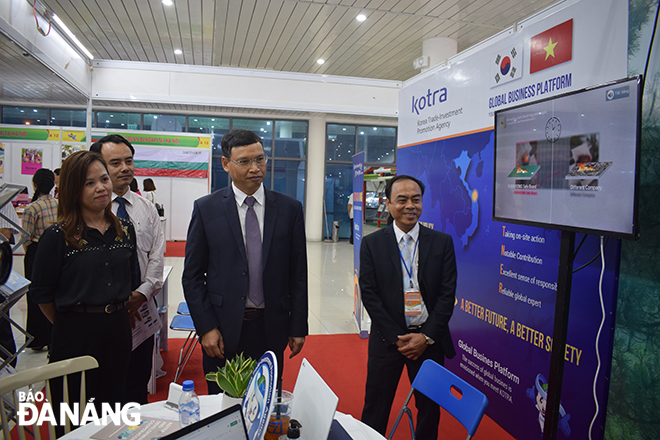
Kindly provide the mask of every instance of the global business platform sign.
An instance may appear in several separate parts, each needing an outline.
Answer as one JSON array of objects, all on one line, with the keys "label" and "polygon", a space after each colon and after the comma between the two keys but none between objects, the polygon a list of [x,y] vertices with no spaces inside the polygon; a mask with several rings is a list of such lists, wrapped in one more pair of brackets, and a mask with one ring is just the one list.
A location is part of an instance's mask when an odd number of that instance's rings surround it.
[{"label": "global business platform sign", "polygon": [[[397,172],[418,177],[426,186],[420,222],[453,236],[458,267],[457,300],[450,326],[458,355],[445,363],[448,368],[484,392],[490,401],[487,414],[517,439],[541,439],[543,435],[559,263],[560,231],[493,222],[494,111],[626,76],[627,44],[627,3],[619,1],[582,0],[562,3],[519,24],[517,32],[505,32],[451,59],[449,64],[406,82],[400,93]],[[604,269],[600,259],[590,262],[600,251],[600,237],[578,235],[577,242],[584,240],[576,256],[574,268],[591,263],[574,274],[567,344],[564,351],[565,370],[560,413],[559,438],[603,438],[608,378],[611,362],[613,316],[616,300],[620,242],[611,238],[604,246]]]}]

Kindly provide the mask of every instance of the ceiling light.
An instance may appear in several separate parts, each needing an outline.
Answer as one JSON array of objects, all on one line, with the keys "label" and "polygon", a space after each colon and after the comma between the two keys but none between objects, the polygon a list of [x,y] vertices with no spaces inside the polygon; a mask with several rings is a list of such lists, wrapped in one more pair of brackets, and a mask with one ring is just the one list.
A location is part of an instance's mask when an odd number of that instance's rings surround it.
[{"label": "ceiling light", "polygon": [[325,60],[323,59],[319,59],[315,62],[317,62],[317,64],[321,65],[325,63]]},{"label": "ceiling light", "polygon": [[171,0],[162,0],[163,5],[167,6],[171,6],[173,5],[173,1]]},{"label": "ceiling light", "polygon": [[56,14],[51,15],[58,25],[69,37],[87,56],[90,59],[94,59],[94,57],[82,44]]},{"label": "ceiling light", "polygon": [[183,54],[181,53],[183,52],[179,49],[175,49],[174,52],[174,54],[179,55]]},{"label": "ceiling light", "polygon": [[365,21],[367,17],[363,14],[360,14],[356,17],[357,21],[361,22]]}]

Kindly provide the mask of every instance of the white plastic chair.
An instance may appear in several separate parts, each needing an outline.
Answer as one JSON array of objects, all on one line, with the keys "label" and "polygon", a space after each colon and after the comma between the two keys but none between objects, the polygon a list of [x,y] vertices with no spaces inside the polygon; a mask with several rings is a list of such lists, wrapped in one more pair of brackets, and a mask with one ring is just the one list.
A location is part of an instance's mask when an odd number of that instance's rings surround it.
[{"label": "white plastic chair", "polygon": [[[44,380],[46,384],[46,391],[45,395],[48,402],[52,402],[51,390],[49,380],[63,377],[64,403],[68,404],[71,400],[75,402],[81,402],[81,415],[84,411],[84,406],[87,402],[85,383],[85,371],[99,367],[97,360],[91,356],[82,356],[52,363],[13,374],[0,378],[0,396],[11,393],[13,403],[9,403],[0,397],[0,414],[4,439],[10,439],[10,423],[15,417],[18,406],[18,397],[15,391],[25,387],[32,388]],[[81,381],[80,396],[69,396],[67,375],[81,373]],[[39,426],[32,425],[33,435],[37,440],[41,438]],[[20,440],[25,440],[25,426],[18,426],[18,435]],[[54,426],[49,424],[49,438],[56,439]],[[66,433],[70,432],[70,425],[68,421],[64,429]],[[42,390],[36,388],[34,392]]]}]

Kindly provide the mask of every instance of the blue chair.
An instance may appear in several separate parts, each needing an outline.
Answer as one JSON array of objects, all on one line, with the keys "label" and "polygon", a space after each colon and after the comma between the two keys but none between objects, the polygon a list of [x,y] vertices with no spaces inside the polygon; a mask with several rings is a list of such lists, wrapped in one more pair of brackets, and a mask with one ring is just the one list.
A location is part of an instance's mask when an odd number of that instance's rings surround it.
[{"label": "blue chair", "polygon": [[177,310],[177,314],[184,315],[190,315],[190,312],[186,301],[179,303]]},{"label": "blue chair", "polygon": [[170,327],[172,330],[183,331],[189,331],[188,335],[180,351],[179,359],[177,369],[175,374],[174,381],[176,383],[189,360],[196,346],[199,342],[199,338],[196,331],[191,315],[176,314],[173,318]]},{"label": "blue chair", "polygon": [[422,365],[411,386],[410,392],[406,399],[387,440],[392,438],[404,413],[408,415],[413,440],[415,440],[414,428],[411,411],[408,404],[415,389],[431,399],[457,419],[467,430],[468,434],[466,440],[470,439],[477,430],[488,403],[486,396],[478,390],[439,364],[431,360],[425,360]]}]

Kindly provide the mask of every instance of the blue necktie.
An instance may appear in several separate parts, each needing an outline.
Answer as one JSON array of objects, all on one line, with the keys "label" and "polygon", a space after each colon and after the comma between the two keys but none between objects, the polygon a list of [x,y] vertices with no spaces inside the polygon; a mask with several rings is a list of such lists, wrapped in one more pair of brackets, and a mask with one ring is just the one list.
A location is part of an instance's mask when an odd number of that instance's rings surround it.
[{"label": "blue necktie", "polygon": [[129,220],[129,216],[127,212],[125,207],[126,201],[127,200],[122,197],[117,197],[116,196],[115,201],[117,201],[119,205],[117,211],[117,217],[127,220]]},{"label": "blue necktie", "polygon": [[[119,204],[116,216],[127,221],[131,221],[125,207],[125,205],[127,201],[122,197],[116,197],[115,200]],[[137,264],[137,276],[138,280],[141,280],[141,271],[139,265],[139,261]]]},{"label": "blue necktie", "polygon": [[[404,284],[407,290],[411,287],[411,279],[413,271],[413,253],[414,253],[412,236],[406,233],[402,239],[403,243],[404,242],[402,251],[403,259],[405,263],[403,275],[404,275]],[[411,272],[409,277],[408,270]]]},{"label": "blue necktie", "polygon": [[246,250],[248,262],[249,278],[249,299],[258,307],[262,305],[264,301],[263,293],[262,266],[262,246],[261,235],[257,216],[253,206],[256,200],[253,196],[245,198],[245,201],[248,206],[245,223],[246,245]]}]

